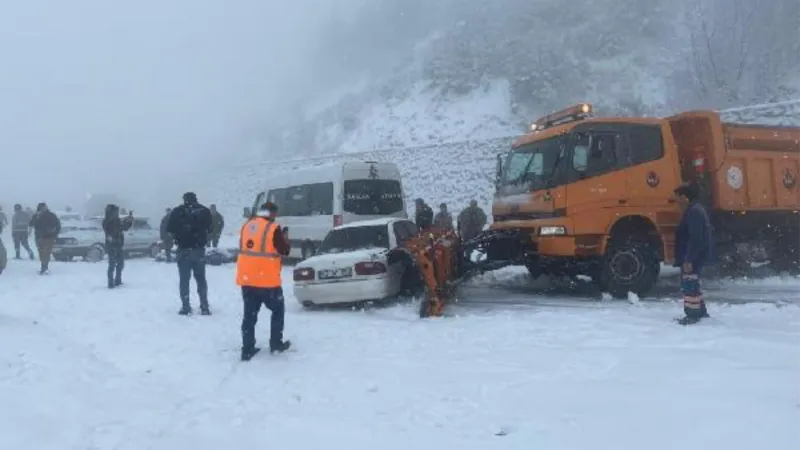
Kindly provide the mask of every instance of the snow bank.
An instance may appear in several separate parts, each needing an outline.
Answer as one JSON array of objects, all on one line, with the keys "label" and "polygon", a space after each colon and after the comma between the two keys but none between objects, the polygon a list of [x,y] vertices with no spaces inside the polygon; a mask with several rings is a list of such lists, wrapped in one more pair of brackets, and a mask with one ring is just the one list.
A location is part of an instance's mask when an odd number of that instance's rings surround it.
[{"label": "snow bank", "polygon": [[[0,282],[0,341],[10,345],[0,346],[0,448],[159,450],[196,450],[286,448],[302,450],[339,446],[351,449],[530,449],[532,445],[550,450],[644,448],[652,450],[798,448],[797,424],[800,420],[797,345],[800,334],[800,307],[767,305],[721,306],[712,309],[713,319],[688,329],[671,323],[681,308],[673,303],[632,306],[624,302],[590,308],[543,306],[524,308],[499,304],[513,297],[494,290],[479,300],[496,306],[457,306],[457,316],[420,321],[414,304],[360,312],[344,311],[306,312],[296,304],[290,283],[285,285],[288,335],[297,351],[278,356],[260,355],[248,364],[239,363],[241,298],[230,267],[213,267],[208,270],[214,316],[178,317],[177,269],[135,259],[127,264],[124,287],[112,292],[104,288],[104,264],[53,264],[51,277],[35,276],[36,262],[13,262]],[[269,319],[263,311],[256,337],[265,344]]]}]

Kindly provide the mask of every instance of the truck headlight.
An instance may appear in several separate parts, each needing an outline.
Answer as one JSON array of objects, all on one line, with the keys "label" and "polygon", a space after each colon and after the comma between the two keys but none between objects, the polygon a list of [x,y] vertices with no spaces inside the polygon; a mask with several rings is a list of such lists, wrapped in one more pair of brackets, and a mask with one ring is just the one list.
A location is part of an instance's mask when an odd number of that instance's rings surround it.
[{"label": "truck headlight", "polygon": [[566,235],[566,228],[562,226],[542,226],[539,233],[542,236]]}]

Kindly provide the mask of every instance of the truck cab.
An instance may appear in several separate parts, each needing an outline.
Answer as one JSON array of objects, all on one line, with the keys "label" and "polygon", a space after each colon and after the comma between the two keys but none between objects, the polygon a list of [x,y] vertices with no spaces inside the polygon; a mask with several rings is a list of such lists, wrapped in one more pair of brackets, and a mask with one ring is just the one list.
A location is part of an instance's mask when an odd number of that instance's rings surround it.
[{"label": "truck cab", "polygon": [[[724,127],[714,112],[696,112],[665,118],[595,118],[592,113],[592,105],[583,103],[540,118],[531,127],[531,132],[515,141],[508,153],[498,156],[492,230],[518,232],[522,237],[523,245],[489,247],[488,258],[495,260],[511,260],[526,265],[532,274],[589,275],[606,291],[620,298],[631,292],[644,295],[657,282],[661,262],[672,262],[674,251],[674,235],[682,214],[673,196],[674,189],[683,181],[694,181],[704,187],[704,200],[717,217],[726,196],[720,195],[719,176],[713,169],[728,156]],[[770,156],[780,161],[796,161],[786,166],[795,174],[798,154],[791,155],[790,135],[773,143],[779,153]],[[788,200],[767,209],[790,212],[800,207],[795,188],[794,194],[775,194]],[[698,160],[704,161],[701,169],[696,166]],[[773,169],[754,168],[767,173]],[[754,158],[749,153],[741,158]]]}]

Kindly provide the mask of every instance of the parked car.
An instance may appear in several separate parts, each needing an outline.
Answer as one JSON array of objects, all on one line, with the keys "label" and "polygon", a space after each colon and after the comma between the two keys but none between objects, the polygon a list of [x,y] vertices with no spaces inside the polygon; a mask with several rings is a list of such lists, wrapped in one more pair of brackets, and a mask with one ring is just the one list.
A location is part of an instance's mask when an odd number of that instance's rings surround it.
[{"label": "parked car", "polygon": [[419,230],[413,222],[400,218],[384,218],[352,223],[336,227],[327,234],[317,249],[316,254],[298,264],[293,273],[295,298],[305,307],[339,304],[353,304],[396,297],[404,287],[404,275],[409,268],[409,259],[403,257],[403,253],[397,251],[407,239],[417,235]]},{"label": "parked car", "polygon": [[69,211],[54,211],[54,213],[59,219],[62,223],[62,226],[68,223],[75,223],[85,221],[81,214]]},{"label": "parked car", "polygon": [[[58,261],[68,261],[78,257],[90,262],[96,262],[102,260],[106,256],[105,243],[105,235],[102,229],[102,218],[96,217],[82,222],[70,222],[62,224],[62,229],[53,249],[53,258]],[[159,251],[158,241],[159,237],[159,231],[151,227],[147,218],[140,218],[136,217],[133,222],[131,229],[125,232],[125,241],[123,249],[126,255],[141,254],[147,254],[154,257]]]}]

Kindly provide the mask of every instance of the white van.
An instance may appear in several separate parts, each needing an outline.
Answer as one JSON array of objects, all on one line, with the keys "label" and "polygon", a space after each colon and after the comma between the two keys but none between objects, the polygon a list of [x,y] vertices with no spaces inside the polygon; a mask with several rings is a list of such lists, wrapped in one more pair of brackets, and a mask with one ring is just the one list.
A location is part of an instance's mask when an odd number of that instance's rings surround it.
[{"label": "white van", "polygon": [[257,195],[251,208],[245,208],[245,217],[249,216],[257,207],[268,200],[278,205],[278,223],[289,228],[289,238],[292,248],[291,256],[305,259],[313,255],[317,247],[333,227],[357,221],[386,217],[407,218],[406,207],[400,172],[396,165],[391,163],[368,161],[348,161],[289,171],[269,180],[265,190]]}]

